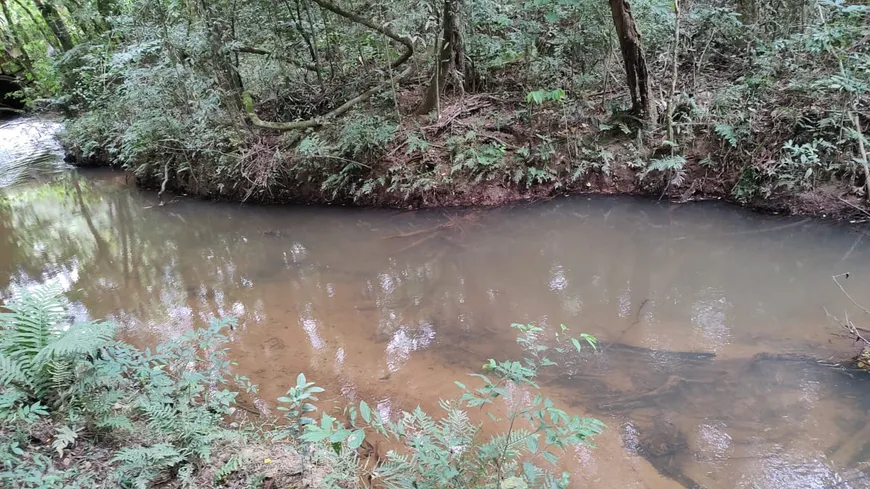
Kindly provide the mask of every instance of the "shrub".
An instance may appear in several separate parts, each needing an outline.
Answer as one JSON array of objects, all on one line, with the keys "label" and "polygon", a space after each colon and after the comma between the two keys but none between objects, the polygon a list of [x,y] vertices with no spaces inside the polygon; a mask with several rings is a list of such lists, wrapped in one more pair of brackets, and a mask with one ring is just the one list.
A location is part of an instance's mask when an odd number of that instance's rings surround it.
[{"label": "shrub", "polygon": [[[406,450],[387,452],[381,465],[371,474],[389,489],[420,489],[485,487],[510,488],[564,488],[570,486],[567,472],[557,475],[537,465],[538,457],[554,465],[560,452],[576,444],[590,444],[591,437],[601,432],[603,424],[598,420],[569,415],[541,394],[536,379],[542,369],[558,366],[550,357],[551,348],[542,343],[544,329],[531,325],[513,324],[520,334],[517,341],[528,355],[520,361],[497,361],[491,358],[484,366],[485,374],[471,374],[482,382],[481,387],[471,388],[460,382],[455,383],[464,392],[458,402],[440,401],[444,415],[436,419],[419,408],[402,414],[397,421],[385,419],[363,401],[345,408],[348,424],[341,423],[334,417],[323,412],[319,423],[308,424],[301,439],[314,443],[329,442],[340,450],[339,442],[354,450],[362,445],[368,430],[402,443]],[[468,416],[466,410],[484,406],[491,420],[508,425],[507,431],[488,436]],[[562,324],[561,334],[555,334],[560,344],[551,351],[566,355],[570,349],[582,349],[581,340],[566,336],[567,328]],[[526,389],[535,392],[531,404],[522,400]],[[594,348],[596,341],[591,336],[581,335],[583,341]]]}]

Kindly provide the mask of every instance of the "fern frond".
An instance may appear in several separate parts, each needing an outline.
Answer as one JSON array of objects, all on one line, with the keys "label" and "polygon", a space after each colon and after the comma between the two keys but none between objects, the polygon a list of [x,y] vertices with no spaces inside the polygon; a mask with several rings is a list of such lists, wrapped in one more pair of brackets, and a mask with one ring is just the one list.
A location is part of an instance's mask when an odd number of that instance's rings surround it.
[{"label": "fern frond", "polygon": [[173,407],[167,404],[146,401],[139,407],[146,415],[149,428],[165,432],[170,432],[176,429],[179,423],[177,410]]},{"label": "fern frond", "polygon": [[172,468],[185,459],[182,454],[173,446],[167,443],[162,443],[147,447],[125,447],[119,450],[111,462],[121,462],[118,471],[123,481],[125,479],[134,487],[138,489],[146,489],[161,471]]},{"label": "fern frond", "polygon": [[238,454],[229,458],[216,472],[214,476],[214,483],[217,485],[221,484],[227,477],[240,469],[244,464],[246,460],[244,455]]},{"label": "fern frond", "polygon": [[48,344],[34,357],[33,362],[37,364],[47,362],[53,358],[64,356],[92,354],[113,341],[115,328],[112,323],[103,322],[75,323],[54,341]]},{"label": "fern frond", "polygon": [[13,359],[6,356],[0,351],[0,386],[8,386],[19,385],[29,388],[33,387],[26,373],[21,364]]},{"label": "fern frond", "polygon": [[61,335],[62,331],[60,327],[63,321],[65,310],[63,300],[60,296],[61,288],[57,285],[46,285],[23,293],[17,297],[9,304],[4,307],[8,312],[0,313],[0,351],[9,357],[21,362],[31,362],[43,348]]},{"label": "fern frond", "polygon": [[664,172],[670,170],[682,170],[687,160],[681,155],[675,155],[651,160],[648,166],[641,172],[639,176],[642,181],[650,172],[657,171]]},{"label": "fern frond", "polygon": [[134,426],[128,417],[120,414],[111,414],[101,418],[96,422],[96,426],[99,428],[114,430],[133,430]]},{"label": "fern frond", "polygon": [[731,147],[736,147],[738,142],[738,138],[734,127],[728,124],[721,123],[714,126],[714,131],[719,137],[728,142]]},{"label": "fern frond", "polygon": [[78,432],[65,425],[60,425],[55,432],[51,446],[58,452],[59,456],[63,456],[64,450],[74,444],[78,437]]}]

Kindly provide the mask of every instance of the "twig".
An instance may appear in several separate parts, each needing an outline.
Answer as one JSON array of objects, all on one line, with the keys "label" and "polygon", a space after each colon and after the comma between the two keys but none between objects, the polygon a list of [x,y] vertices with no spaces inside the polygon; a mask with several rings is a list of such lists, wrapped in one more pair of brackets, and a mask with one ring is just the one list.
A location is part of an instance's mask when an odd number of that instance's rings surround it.
[{"label": "twig", "polygon": [[843,261],[848,258],[862,240],[866,233],[861,232],[863,233],[859,233],[857,238],[853,244],[850,248],[843,256],[840,261]]},{"label": "twig", "polygon": [[870,316],[870,311],[861,305],[856,301],[853,298],[845,289],[838,280],[838,277],[843,277],[848,278],[850,273],[846,272],[841,274],[835,275],[832,277],[834,281],[838,286],[845,296],[856,306],[869,316]]},{"label": "twig", "polygon": [[433,238],[439,234],[437,232],[433,232],[433,233],[418,240],[413,242],[406,246],[401,248],[394,253],[399,254],[410,249],[415,247],[420,244]]},{"label": "twig", "polygon": [[839,324],[851,334],[851,335],[864,342],[865,344],[870,345],[870,341],[867,340],[864,336],[860,334],[859,330],[848,318],[848,314],[846,317],[845,322],[837,317],[829,313],[827,309],[823,307],[827,317],[833,320]]},{"label": "twig", "polygon": [[164,176],[158,196],[159,206],[164,206],[163,195],[166,190],[166,186],[168,181],[169,175],[169,160],[164,165]]},{"label": "twig", "polygon": [[870,217],[870,212],[869,212],[865,209],[863,209],[845,199],[841,198],[843,197],[838,197],[839,200],[844,203],[854,208],[862,213],[867,216]]},{"label": "twig", "polygon": [[870,161],[868,161],[868,156],[865,148],[863,135],[860,124],[860,118],[850,111],[849,116],[853,123],[858,137],[858,146],[861,157],[861,163],[864,170],[865,178],[865,200],[870,203]]},{"label": "twig", "polygon": [[400,233],[393,235],[383,237],[382,239],[386,239],[403,238],[414,236],[425,233],[437,231],[442,228],[445,224],[441,224],[434,227],[421,230],[418,230],[406,233]]}]

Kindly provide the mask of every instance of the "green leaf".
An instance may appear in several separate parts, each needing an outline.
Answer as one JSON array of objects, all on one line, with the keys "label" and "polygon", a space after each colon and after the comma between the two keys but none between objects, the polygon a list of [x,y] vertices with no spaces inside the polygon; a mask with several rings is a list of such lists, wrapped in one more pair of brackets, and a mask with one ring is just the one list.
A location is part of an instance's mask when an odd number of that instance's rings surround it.
[{"label": "green leaf", "polygon": [[363,419],[367,423],[371,423],[371,410],[369,406],[365,401],[361,401],[359,408],[360,413]]},{"label": "green leaf", "polygon": [[335,443],[342,442],[346,440],[352,433],[349,429],[341,428],[332,433],[328,438],[330,442]]},{"label": "green leaf", "polygon": [[526,445],[530,453],[533,454],[537,453],[539,446],[537,436],[532,435],[528,437],[526,441]]},{"label": "green leaf", "polygon": [[359,448],[362,444],[365,438],[365,432],[361,429],[354,431],[347,437],[347,443],[349,448],[354,449]]},{"label": "green leaf", "polygon": [[571,341],[574,346],[579,353],[582,349],[580,342],[575,338],[571,338]]},{"label": "green leaf", "polygon": [[533,487],[535,486],[535,482],[537,478],[540,471],[538,468],[531,463],[526,460],[523,464],[523,472],[530,485]]},{"label": "green leaf", "polygon": [[558,457],[554,454],[548,451],[543,451],[545,452],[541,452],[541,455],[549,462],[554,465],[558,462]]},{"label": "green leaf", "polygon": [[330,437],[330,432],[326,430],[322,430],[315,425],[309,425],[307,431],[300,436],[300,440],[314,443],[319,442],[325,440]]}]

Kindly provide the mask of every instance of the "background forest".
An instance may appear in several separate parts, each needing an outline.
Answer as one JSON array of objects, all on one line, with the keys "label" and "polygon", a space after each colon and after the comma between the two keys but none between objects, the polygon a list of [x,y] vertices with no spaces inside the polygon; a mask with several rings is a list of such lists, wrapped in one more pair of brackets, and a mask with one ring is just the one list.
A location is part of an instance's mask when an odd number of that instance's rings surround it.
[{"label": "background forest", "polygon": [[217,198],[269,202],[308,201],[407,206],[489,204],[576,191],[649,193],[681,200],[719,196],[764,207],[814,213],[855,213],[869,197],[865,129],[870,123],[870,7],[860,1],[770,0],[480,0],[394,1],[361,0],[201,1],[175,0],[1,0],[3,70],[25,80],[17,96],[33,106],[51,106],[69,116],[64,142],[77,164],[116,164],[134,173],[140,185]]}]

